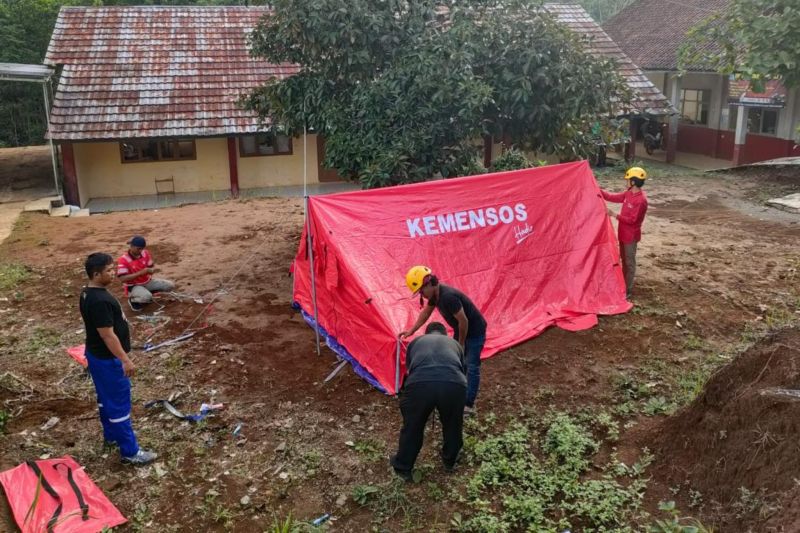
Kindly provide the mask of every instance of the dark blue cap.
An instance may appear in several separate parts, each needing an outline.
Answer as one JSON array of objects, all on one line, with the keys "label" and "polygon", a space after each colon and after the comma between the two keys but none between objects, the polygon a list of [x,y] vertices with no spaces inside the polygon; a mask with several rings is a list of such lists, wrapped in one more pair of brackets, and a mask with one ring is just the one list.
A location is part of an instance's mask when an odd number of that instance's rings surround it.
[{"label": "dark blue cap", "polygon": [[139,235],[137,235],[133,237],[127,243],[131,245],[140,248],[145,248],[146,246],[146,242],[145,238]]}]

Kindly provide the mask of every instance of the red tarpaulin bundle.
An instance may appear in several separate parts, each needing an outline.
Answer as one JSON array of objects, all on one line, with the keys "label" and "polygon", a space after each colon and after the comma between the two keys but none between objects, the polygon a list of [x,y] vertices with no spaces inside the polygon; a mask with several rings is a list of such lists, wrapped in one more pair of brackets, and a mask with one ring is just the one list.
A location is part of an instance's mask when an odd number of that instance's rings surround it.
[{"label": "red tarpaulin bundle", "polygon": [[127,521],[72,457],[65,456],[57,459],[30,461],[0,474],[0,480],[10,505],[14,518],[22,533],[93,533],[122,524]]},{"label": "red tarpaulin bundle", "polygon": [[[483,358],[535,336],[552,324],[573,331],[595,326],[598,314],[617,314],[629,310],[616,240],[599,188],[586,161],[515,171],[308,198],[307,220],[294,266],[294,303],[314,327],[314,303],[307,235],[309,227],[313,240],[314,281],[320,335],[333,350],[352,363],[357,373],[386,393],[393,394],[398,390],[407,340],[400,347],[400,364],[396,363],[398,333],[412,325],[420,311],[419,298],[413,298],[405,284],[405,273],[413,265],[428,265],[442,282],[462,290],[478,306],[489,324]],[[442,320],[435,312],[432,320]]]}]

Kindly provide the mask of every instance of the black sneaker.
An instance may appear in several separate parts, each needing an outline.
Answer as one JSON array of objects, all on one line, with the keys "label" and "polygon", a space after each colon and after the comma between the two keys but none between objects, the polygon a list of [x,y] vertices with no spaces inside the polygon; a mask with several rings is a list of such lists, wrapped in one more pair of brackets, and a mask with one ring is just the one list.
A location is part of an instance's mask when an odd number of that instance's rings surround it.
[{"label": "black sneaker", "polygon": [[413,482],[413,476],[412,472],[408,471],[399,470],[395,468],[393,469],[395,473],[395,474],[401,478],[405,481],[411,483]]},{"label": "black sneaker", "polygon": [[137,303],[132,301],[133,300],[128,299],[128,302],[130,307],[133,311],[137,312],[141,311],[144,307],[144,304]]}]

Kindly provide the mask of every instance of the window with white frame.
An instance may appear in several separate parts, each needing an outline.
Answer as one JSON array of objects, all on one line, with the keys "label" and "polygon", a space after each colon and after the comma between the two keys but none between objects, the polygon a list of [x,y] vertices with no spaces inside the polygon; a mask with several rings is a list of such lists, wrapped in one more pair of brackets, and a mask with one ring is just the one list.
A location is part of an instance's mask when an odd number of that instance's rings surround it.
[{"label": "window with white frame", "polygon": [[241,136],[239,140],[240,155],[243,157],[258,156],[283,155],[288,155],[292,154],[292,145],[291,138],[283,134],[276,134],[269,132],[264,132],[253,135]]},{"label": "window with white frame", "polygon": [[685,122],[693,124],[708,125],[711,94],[711,90],[701,89],[681,89],[681,120]]}]

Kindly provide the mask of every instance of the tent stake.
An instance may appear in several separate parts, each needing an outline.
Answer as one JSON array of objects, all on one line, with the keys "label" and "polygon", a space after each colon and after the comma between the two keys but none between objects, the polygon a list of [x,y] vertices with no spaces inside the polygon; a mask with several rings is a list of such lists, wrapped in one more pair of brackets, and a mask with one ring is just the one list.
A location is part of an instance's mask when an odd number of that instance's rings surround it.
[{"label": "tent stake", "polygon": [[323,383],[327,383],[328,382],[336,376],[346,364],[347,362],[346,360],[342,359],[341,361],[331,373],[324,379]]},{"label": "tent stake", "polygon": [[305,205],[307,229],[307,245],[309,253],[311,276],[311,282],[315,330],[316,344],[316,349],[317,355],[321,355],[320,347],[319,326],[316,292],[313,242],[311,234],[311,228],[309,206],[309,197],[305,195]]}]

